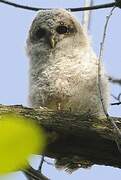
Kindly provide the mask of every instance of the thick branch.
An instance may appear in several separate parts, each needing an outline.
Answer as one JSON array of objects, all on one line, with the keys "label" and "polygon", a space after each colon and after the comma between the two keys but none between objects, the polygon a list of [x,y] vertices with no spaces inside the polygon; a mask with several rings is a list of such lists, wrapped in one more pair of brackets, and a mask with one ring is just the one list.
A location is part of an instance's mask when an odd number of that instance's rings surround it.
[{"label": "thick branch", "polygon": [[[11,112],[28,117],[27,120],[33,119],[40,125],[44,128],[45,131],[48,135],[48,144],[45,151],[45,155],[52,158],[69,157],[77,156],[84,159],[92,162],[92,164],[107,165],[121,168],[121,155],[118,150],[114,139],[115,139],[116,135],[112,127],[108,121],[103,117],[92,117],[88,114],[73,114],[69,112],[59,112],[49,111],[45,109],[36,109],[28,108],[20,106],[6,106],[0,105],[0,114]],[[116,122],[120,129],[121,127],[121,118],[113,118]]]}]

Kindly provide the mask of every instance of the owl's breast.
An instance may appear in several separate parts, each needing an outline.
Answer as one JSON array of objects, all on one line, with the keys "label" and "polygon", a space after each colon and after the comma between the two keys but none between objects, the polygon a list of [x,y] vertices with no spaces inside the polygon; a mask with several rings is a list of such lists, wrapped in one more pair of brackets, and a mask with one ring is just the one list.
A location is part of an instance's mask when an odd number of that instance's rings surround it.
[{"label": "owl's breast", "polygon": [[77,65],[71,64],[64,64],[63,66],[59,64],[55,66],[48,69],[48,71],[46,68],[46,73],[49,84],[49,87],[48,98],[46,102],[46,106],[48,106],[50,108],[56,107],[56,104],[61,104],[61,107],[66,110],[71,109],[75,111],[81,111],[79,110],[83,107],[85,109],[86,109],[88,104],[89,104],[90,99],[95,99],[96,96],[97,98],[97,76],[96,71],[97,66],[96,65],[92,68],[94,69],[87,68],[84,64],[82,69],[82,64],[75,64]]},{"label": "owl's breast", "polygon": [[[100,101],[99,91],[98,86],[98,66],[97,59],[91,59],[86,56],[81,56],[81,58],[79,57],[72,59],[64,58],[58,59],[58,61],[57,62],[51,61],[53,63],[46,63],[40,71],[40,66],[38,66],[38,74],[34,69],[34,77],[32,82],[30,92],[31,90],[30,97],[32,106],[44,106],[54,110],[57,110],[58,106],[61,109],[68,110],[70,109],[75,112],[85,112],[90,111],[94,113],[97,112],[101,112],[101,108],[102,108]],[[105,73],[102,73],[102,77],[103,95],[106,100],[105,101],[107,105],[107,94],[108,90],[107,85],[107,80],[104,74]]]}]

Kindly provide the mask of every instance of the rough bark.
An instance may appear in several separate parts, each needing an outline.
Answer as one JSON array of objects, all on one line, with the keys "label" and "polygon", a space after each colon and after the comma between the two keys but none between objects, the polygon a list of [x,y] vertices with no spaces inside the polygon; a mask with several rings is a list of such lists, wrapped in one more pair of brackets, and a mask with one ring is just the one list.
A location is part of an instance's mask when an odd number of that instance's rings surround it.
[{"label": "rough bark", "polygon": [[[92,164],[105,165],[121,168],[121,155],[119,151],[115,142],[115,137],[117,136],[109,121],[104,117],[99,117],[91,116],[88,114],[75,114],[68,112],[63,112],[65,111],[60,112],[50,111],[46,109],[35,109],[24,107],[20,105],[10,106],[6,106],[0,105],[0,115],[2,118],[2,114],[12,112],[26,117],[29,121],[32,119],[37,122],[39,126],[43,127],[47,135],[47,145],[44,154],[50,158],[71,157],[78,157],[81,159],[89,160]],[[115,120],[119,128],[121,128],[121,118],[111,117]]]}]

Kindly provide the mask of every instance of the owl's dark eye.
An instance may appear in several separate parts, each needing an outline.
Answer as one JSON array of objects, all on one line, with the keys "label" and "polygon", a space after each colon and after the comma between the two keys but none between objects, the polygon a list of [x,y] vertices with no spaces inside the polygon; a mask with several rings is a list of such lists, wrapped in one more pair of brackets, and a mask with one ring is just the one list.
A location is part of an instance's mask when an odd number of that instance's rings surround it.
[{"label": "owl's dark eye", "polygon": [[46,32],[46,30],[42,28],[39,28],[37,31],[36,29],[35,36],[39,38],[37,39],[39,39],[45,36]]},{"label": "owl's dark eye", "polygon": [[65,25],[61,25],[56,28],[57,33],[61,34],[65,34],[68,33],[68,27],[64,26]]},{"label": "owl's dark eye", "polygon": [[36,41],[37,40],[41,39],[42,38],[46,35],[46,30],[43,28],[39,28],[37,29],[36,29],[32,36],[32,39]]}]

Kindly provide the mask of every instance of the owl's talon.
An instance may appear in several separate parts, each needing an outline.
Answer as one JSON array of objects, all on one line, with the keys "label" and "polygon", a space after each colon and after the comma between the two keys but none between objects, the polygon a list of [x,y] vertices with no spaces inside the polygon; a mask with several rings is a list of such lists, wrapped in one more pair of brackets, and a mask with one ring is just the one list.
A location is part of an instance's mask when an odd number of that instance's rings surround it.
[{"label": "owl's talon", "polygon": [[47,110],[45,111],[49,110],[47,107],[43,106],[39,106],[39,109],[43,110]]},{"label": "owl's talon", "polygon": [[57,111],[61,111],[62,110],[61,103],[58,103],[57,106]]}]

